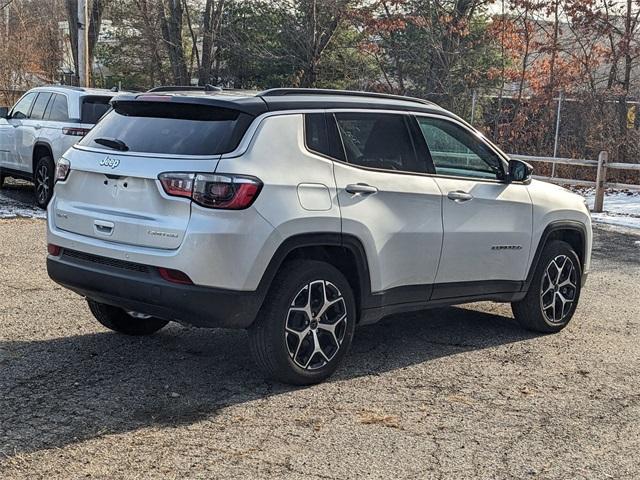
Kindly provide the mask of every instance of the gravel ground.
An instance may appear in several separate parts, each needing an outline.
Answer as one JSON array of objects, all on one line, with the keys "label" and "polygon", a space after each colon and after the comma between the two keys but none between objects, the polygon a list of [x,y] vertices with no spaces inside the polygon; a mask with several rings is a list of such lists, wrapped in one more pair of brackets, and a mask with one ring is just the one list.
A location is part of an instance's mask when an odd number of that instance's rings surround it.
[{"label": "gravel ground", "polygon": [[81,298],[53,284],[46,275],[44,221],[35,219],[0,220],[0,478],[358,478],[586,478],[639,478],[640,424],[640,236],[599,227],[596,231],[593,269],[572,324],[558,335],[535,336],[515,326],[508,306],[484,303],[396,317],[358,330],[351,354],[339,373],[327,383],[309,388],[291,388],[267,382],[256,374],[247,352],[247,338],[243,331],[201,330],[173,325],[151,338],[132,339],[107,332],[93,320]]}]

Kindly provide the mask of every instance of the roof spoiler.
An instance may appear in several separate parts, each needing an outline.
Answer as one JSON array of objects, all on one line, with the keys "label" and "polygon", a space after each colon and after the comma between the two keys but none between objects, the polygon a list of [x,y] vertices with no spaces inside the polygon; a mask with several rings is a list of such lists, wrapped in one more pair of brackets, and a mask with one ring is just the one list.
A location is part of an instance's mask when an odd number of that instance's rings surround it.
[{"label": "roof spoiler", "polygon": [[202,86],[161,86],[150,89],[146,92],[169,92],[192,91],[218,92],[223,91],[222,87],[216,86],[209,84]]}]

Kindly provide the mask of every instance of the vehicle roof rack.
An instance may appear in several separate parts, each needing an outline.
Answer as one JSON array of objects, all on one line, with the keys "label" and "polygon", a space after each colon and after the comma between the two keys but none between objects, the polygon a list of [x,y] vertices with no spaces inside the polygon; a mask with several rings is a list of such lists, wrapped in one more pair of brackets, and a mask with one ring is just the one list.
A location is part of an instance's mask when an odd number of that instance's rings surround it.
[{"label": "vehicle roof rack", "polygon": [[343,96],[371,98],[397,100],[400,101],[408,101],[433,106],[438,106],[433,102],[423,99],[398,95],[361,91],[341,90],[323,89],[301,88],[272,88],[256,94],[260,97],[269,97],[295,95],[324,95]]},{"label": "vehicle roof rack", "polygon": [[161,86],[153,88],[146,92],[168,92],[191,91],[219,92],[223,90],[222,88],[214,85],[207,84],[203,86]]},{"label": "vehicle roof rack", "polygon": [[85,91],[87,90],[83,87],[69,85],[57,84],[53,84],[49,85],[43,85],[43,87],[49,87],[49,88],[53,87],[57,88],[61,88],[78,91]]}]

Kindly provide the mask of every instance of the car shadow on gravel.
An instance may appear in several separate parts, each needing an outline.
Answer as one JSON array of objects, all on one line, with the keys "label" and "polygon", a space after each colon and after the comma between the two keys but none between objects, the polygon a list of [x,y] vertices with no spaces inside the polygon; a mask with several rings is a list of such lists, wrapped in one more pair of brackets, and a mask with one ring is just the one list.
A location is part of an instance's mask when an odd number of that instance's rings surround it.
[{"label": "car shadow on gravel", "polygon": [[[224,407],[269,397],[289,391],[294,388],[265,381],[256,371],[248,353],[246,334],[241,331],[207,330],[173,326],[152,337],[133,338],[105,332],[29,342],[0,342],[0,459],[22,453],[59,447],[108,434],[123,433],[150,426],[173,426],[192,423],[211,416]],[[442,357],[522,341],[534,336],[518,327],[511,318],[460,308],[447,308],[390,318],[375,325],[360,328],[348,359],[330,382],[346,382],[353,378],[382,374]]]}]

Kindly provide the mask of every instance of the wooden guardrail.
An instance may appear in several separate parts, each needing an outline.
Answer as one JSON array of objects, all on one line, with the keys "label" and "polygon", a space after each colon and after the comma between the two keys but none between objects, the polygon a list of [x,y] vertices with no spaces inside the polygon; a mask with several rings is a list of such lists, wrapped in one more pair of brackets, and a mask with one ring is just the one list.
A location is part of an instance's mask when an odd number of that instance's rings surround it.
[{"label": "wooden guardrail", "polygon": [[640,164],[636,164],[616,162],[608,163],[608,153],[605,151],[601,151],[597,160],[544,157],[521,155],[510,155],[511,158],[517,159],[529,162],[538,162],[569,165],[596,168],[596,177],[595,181],[580,180],[559,178],[555,176],[551,177],[535,176],[535,178],[560,184],[595,186],[596,190],[594,206],[594,212],[602,212],[604,200],[604,192],[607,187],[621,188],[640,191],[640,185],[634,184],[623,184],[610,182],[606,182],[607,172],[608,169],[640,171]]}]

